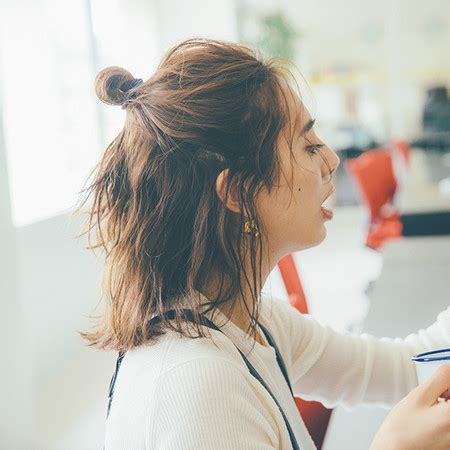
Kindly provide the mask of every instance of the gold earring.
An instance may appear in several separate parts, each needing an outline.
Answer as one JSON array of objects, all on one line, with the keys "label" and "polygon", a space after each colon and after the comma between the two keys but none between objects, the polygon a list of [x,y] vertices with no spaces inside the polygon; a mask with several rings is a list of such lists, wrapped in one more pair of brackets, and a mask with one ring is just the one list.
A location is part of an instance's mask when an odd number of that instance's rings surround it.
[{"label": "gold earring", "polygon": [[248,221],[247,219],[244,224],[244,233],[249,234],[256,237],[257,236],[259,235],[259,230],[258,226],[254,220]]}]

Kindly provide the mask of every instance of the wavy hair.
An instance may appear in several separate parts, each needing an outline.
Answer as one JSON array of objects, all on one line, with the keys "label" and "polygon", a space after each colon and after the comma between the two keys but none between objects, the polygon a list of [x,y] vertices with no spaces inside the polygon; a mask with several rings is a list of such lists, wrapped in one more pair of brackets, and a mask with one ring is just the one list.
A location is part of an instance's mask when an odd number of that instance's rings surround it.
[{"label": "wavy hair", "polygon": [[[270,190],[279,177],[279,162],[276,150],[278,136],[288,121],[287,102],[282,93],[279,77],[290,71],[278,64],[280,57],[264,61],[258,51],[239,44],[216,40],[194,38],[179,43],[167,52],[151,77],[140,83],[133,83],[133,75],[121,67],[109,67],[99,72],[95,81],[96,94],[103,103],[127,107],[124,127],[108,146],[88,178],[94,177],[89,186],[81,191],[85,196],[78,210],[92,197],[85,230],[80,235],[89,234],[89,249],[103,248],[105,255],[105,269],[102,292],[105,308],[95,329],[81,334],[93,347],[123,351],[145,343],[151,343],[169,328],[189,337],[206,336],[198,321],[193,334],[181,318],[181,309],[188,307],[199,320],[201,290],[211,273],[218,273],[220,289],[216,297],[208,299],[210,309],[243,296],[243,286],[247,285],[252,297],[251,308],[244,302],[250,321],[250,329],[254,337],[259,313],[257,293],[261,290],[262,238],[264,230],[254,201],[261,188]],[[225,199],[220,199],[215,189],[216,178],[223,169],[228,169]],[[231,190],[237,195],[242,213],[235,213],[226,207],[226,200]],[[260,234],[244,234],[244,223],[250,217],[260,229]],[[166,321],[162,314],[168,309],[176,309],[176,321]],[[158,315],[162,322],[151,327],[150,318]],[[243,264],[247,254],[251,265],[249,272]],[[91,230],[95,230],[96,242],[91,244]]]}]

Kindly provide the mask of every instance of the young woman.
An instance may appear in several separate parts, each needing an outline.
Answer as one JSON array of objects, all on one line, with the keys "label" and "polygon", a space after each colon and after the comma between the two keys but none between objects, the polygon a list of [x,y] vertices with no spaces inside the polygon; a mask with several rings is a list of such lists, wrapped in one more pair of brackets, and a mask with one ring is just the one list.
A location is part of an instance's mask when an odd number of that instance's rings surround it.
[{"label": "young woman", "polygon": [[285,255],[320,244],[326,236],[325,221],[332,219],[332,212],[321,206],[334,190],[332,179],[340,158],[314,132],[314,121],[289,81],[289,72],[274,60],[263,61],[257,52],[233,43],[203,39],[190,39],[170,49],[149,80],[134,79],[126,70],[113,66],[101,71],[96,78],[96,93],[104,103],[120,105],[127,110],[125,126],[109,146],[95,170],[95,179],[86,190],[93,199],[86,232],[96,229],[97,242],[89,248],[103,247],[107,255],[104,284],[105,312],[95,331],[82,334],[94,347],[121,352],[111,385],[105,444],[106,450],[157,449],[315,449],[296,407],[292,394],[323,402],[326,406],[372,404],[396,405],[371,444],[373,450],[450,449],[450,402],[437,402],[438,396],[450,386],[450,365],[441,370],[428,384],[418,387],[411,355],[450,344],[450,308],[440,314],[432,326],[403,340],[340,334],[297,312],[288,304],[260,293],[268,274]]}]

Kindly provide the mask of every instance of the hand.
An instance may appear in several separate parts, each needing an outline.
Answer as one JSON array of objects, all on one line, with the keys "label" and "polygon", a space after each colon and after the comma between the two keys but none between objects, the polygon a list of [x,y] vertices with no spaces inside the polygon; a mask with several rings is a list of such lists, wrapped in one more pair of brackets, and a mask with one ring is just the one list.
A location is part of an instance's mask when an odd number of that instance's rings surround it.
[{"label": "hand", "polygon": [[369,450],[450,450],[450,401],[440,402],[436,399],[450,387],[450,363],[440,367],[427,382],[415,388],[394,407],[384,421],[376,435]]}]

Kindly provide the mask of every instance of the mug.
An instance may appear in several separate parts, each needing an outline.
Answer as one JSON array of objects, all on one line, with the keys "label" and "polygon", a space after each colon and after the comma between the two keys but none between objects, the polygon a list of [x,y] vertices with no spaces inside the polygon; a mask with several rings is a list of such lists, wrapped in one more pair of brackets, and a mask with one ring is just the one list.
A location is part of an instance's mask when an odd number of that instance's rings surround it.
[{"label": "mug", "polygon": [[[437,369],[440,365],[450,364],[450,347],[445,349],[440,349],[427,352],[419,354],[413,357],[412,360],[415,364],[419,384],[421,384],[428,380]],[[450,399],[450,388],[439,397],[441,399],[445,398]]]}]

